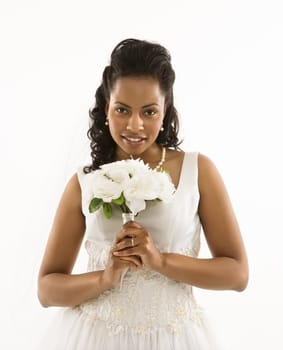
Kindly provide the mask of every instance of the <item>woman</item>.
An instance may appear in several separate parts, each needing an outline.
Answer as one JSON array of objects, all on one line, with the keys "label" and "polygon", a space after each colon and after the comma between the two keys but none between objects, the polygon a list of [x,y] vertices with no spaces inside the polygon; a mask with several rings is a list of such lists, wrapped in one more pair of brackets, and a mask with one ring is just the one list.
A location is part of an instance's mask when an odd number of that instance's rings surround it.
[{"label": "woman", "polygon": [[[44,307],[61,306],[65,307],[53,325],[45,344],[47,349],[194,349],[219,349],[214,342],[201,309],[197,306],[192,293],[192,286],[208,289],[241,291],[246,288],[248,277],[248,264],[239,228],[223,182],[212,161],[202,154],[180,151],[178,136],[178,119],[173,100],[173,87],[175,76],[168,51],[158,44],[132,39],[127,39],[118,44],[112,52],[110,65],[105,68],[101,85],[97,89],[95,106],[90,112],[91,124],[88,134],[91,141],[92,164],[80,170],[68,182],[59,205],[39,273],[38,288],[39,300]],[[88,209],[90,196],[87,184],[89,175],[103,164],[130,158],[140,158],[153,169],[164,169],[169,173],[176,190],[171,204],[160,203],[139,213],[136,220],[122,225],[120,213],[115,212],[110,220],[105,219],[101,210],[91,215]],[[76,275],[71,273],[84,237],[89,260],[89,272]],[[197,258],[202,226],[212,257],[205,259]]]}]

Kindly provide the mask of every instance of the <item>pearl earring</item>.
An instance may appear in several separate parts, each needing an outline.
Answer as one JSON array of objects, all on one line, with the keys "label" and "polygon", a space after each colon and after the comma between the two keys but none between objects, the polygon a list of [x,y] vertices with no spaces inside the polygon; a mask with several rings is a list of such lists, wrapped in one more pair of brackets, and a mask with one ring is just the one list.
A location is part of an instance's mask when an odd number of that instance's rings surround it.
[{"label": "pearl earring", "polygon": [[106,118],[105,123],[106,127],[107,126],[109,125],[108,120],[108,118]]},{"label": "pearl earring", "polygon": [[164,128],[163,125],[160,129],[161,132],[164,131]]}]

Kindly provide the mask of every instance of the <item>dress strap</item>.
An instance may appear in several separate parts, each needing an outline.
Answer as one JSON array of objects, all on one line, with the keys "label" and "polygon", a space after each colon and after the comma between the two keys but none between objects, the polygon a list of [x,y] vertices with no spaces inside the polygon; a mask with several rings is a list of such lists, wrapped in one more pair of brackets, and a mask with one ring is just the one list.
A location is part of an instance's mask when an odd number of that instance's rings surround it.
[{"label": "dress strap", "polygon": [[180,178],[178,187],[178,191],[183,189],[187,191],[194,192],[199,192],[198,187],[198,157],[199,153],[197,152],[186,152],[184,156]]}]

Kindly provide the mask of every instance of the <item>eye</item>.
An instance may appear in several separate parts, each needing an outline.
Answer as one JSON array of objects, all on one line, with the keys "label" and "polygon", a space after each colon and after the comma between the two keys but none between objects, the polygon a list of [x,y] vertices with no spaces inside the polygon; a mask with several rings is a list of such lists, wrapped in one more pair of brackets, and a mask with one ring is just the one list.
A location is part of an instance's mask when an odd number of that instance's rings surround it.
[{"label": "eye", "polygon": [[151,117],[155,116],[157,113],[157,111],[153,109],[148,109],[144,111],[144,115],[150,117]]},{"label": "eye", "polygon": [[118,107],[114,110],[119,114],[128,114],[128,110],[126,108],[122,107]]}]

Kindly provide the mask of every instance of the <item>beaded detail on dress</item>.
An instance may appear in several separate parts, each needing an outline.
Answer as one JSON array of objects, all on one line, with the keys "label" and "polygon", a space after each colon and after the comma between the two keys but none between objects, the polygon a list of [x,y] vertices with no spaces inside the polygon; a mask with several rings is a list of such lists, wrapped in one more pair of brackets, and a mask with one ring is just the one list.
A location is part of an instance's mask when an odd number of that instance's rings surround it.
[{"label": "beaded detail on dress", "polygon": [[129,270],[125,277],[122,290],[116,287],[104,293],[95,299],[76,307],[83,313],[83,318],[89,322],[104,321],[110,333],[114,334],[131,329],[136,333],[141,333],[145,334],[153,332],[163,327],[168,331],[177,333],[189,325],[188,321],[192,321],[198,324],[202,323],[202,310],[196,303],[190,286],[170,280],[161,275],[158,276],[144,269],[139,272],[134,274]]},{"label": "beaded detail on dress", "polygon": [[[89,322],[95,322],[96,320],[105,321],[110,334],[117,334],[130,328],[136,333],[148,334],[162,328],[166,328],[167,331],[178,333],[183,328],[188,326],[188,320],[201,325],[202,319],[202,309],[197,305],[192,292],[192,286],[172,280],[154,271],[144,268],[138,271],[128,271],[124,279],[122,290],[118,286],[101,294],[98,298],[91,300],[76,307],[82,314],[83,318]],[[97,270],[104,268],[108,257],[110,246],[100,246],[90,241],[86,241],[86,248],[89,255],[89,271]],[[186,247],[179,253],[192,256],[196,256],[198,248]]]}]

